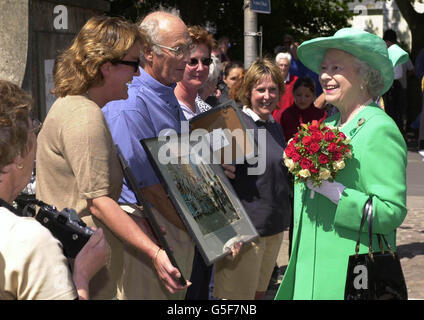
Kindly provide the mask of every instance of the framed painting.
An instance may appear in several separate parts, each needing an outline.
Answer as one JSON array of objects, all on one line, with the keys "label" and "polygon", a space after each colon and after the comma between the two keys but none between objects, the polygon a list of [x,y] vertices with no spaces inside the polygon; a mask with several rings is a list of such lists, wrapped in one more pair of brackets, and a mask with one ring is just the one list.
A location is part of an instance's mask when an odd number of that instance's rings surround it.
[{"label": "framed painting", "polygon": [[183,134],[146,139],[141,142],[157,175],[165,188],[176,210],[181,217],[186,227],[199,249],[206,264],[210,265],[230,253],[229,249],[235,241],[246,243],[257,238],[258,234],[218,161],[210,161],[214,157],[213,152],[208,152],[210,145],[206,139],[191,139],[189,134]]}]

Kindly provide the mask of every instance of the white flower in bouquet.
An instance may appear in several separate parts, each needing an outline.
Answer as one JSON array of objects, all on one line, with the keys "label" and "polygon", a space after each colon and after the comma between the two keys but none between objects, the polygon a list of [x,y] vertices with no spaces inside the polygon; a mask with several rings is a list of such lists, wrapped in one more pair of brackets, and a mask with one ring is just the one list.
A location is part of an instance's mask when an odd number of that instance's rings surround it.
[{"label": "white flower in bouquet", "polygon": [[333,163],[333,168],[337,171],[343,169],[345,166],[345,162],[342,160],[340,160]]},{"label": "white flower in bouquet", "polygon": [[326,180],[331,176],[331,172],[327,169],[323,168],[325,169],[321,169],[319,174],[319,178],[323,180]]},{"label": "white flower in bouquet", "polygon": [[306,178],[311,176],[311,174],[309,170],[307,169],[303,169],[301,170],[300,170],[298,174],[303,178]]}]

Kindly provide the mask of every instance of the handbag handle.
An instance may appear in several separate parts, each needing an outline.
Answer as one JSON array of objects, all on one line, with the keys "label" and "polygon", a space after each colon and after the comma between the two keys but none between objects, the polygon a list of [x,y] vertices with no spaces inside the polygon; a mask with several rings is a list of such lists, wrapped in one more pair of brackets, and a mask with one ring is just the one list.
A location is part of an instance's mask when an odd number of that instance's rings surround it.
[{"label": "handbag handle", "polygon": [[358,234],[358,238],[355,249],[355,256],[357,257],[359,252],[360,242],[361,235],[364,224],[366,219],[367,219],[369,204],[369,199],[368,199],[364,206],[363,213],[361,220],[360,226]]},{"label": "handbag handle", "polygon": [[[369,246],[369,253],[368,253],[372,261],[374,261],[372,243],[373,236],[372,233],[372,221],[373,217],[372,206],[372,199],[370,196],[370,199],[366,202],[369,203],[367,215],[368,221],[368,228]],[[381,246],[380,249],[382,250]]]},{"label": "handbag handle", "polygon": [[[372,231],[372,227],[373,211],[372,196],[367,201],[364,207],[363,214],[361,221],[358,238],[355,249],[355,255],[357,258],[359,251],[360,239],[363,227],[367,218],[368,220],[368,227],[369,247],[369,251],[368,253],[372,261],[374,261],[372,245],[372,237],[373,239]],[[391,247],[383,234],[377,234],[380,249],[383,254],[384,252],[384,247],[381,240],[382,238],[383,240],[394,259],[395,256]]]}]

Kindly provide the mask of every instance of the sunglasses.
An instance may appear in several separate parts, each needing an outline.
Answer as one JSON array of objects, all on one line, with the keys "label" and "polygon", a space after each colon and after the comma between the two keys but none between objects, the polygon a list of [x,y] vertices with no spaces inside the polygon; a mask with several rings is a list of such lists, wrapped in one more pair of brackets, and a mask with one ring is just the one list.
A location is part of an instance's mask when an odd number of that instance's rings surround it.
[{"label": "sunglasses", "polygon": [[134,68],[134,73],[137,73],[140,63],[140,59],[138,59],[135,61],[118,60],[111,63],[116,64],[122,64],[126,65],[131,66]]},{"label": "sunglasses", "polygon": [[202,65],[207,66],[209,67],[212,62],[212,59],[210,58],[204,58],[200,59],[195,58],[191,58],[189,63],[187,64],[192,67],[196,67],[199,63],[199,60],[201,61]]}]

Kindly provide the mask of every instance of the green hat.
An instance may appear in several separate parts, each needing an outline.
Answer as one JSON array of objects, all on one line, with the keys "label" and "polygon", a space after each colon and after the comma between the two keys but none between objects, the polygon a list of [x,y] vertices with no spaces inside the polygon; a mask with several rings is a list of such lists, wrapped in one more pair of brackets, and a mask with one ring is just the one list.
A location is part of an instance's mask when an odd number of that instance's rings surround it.
[{"label": "green hat", "polygon": [[384,87],[380,94],[384,94],[392,85],[394,78],[393,67],[408,60],[408,54],[397,45],[392,45],[388,50],[384,40],[378,36],[358,29],[350,28],[344,28],[337,31],[333,36],[327,37],[321,37],[310,40],[304,42],[298,47],[297,54],[302,63],[311,70],[319,74],[322,61],[327,50],[332,48],[342,50],[351,54],[360,60],[366,62],[377,70],[381,72],[384,83]]}]

